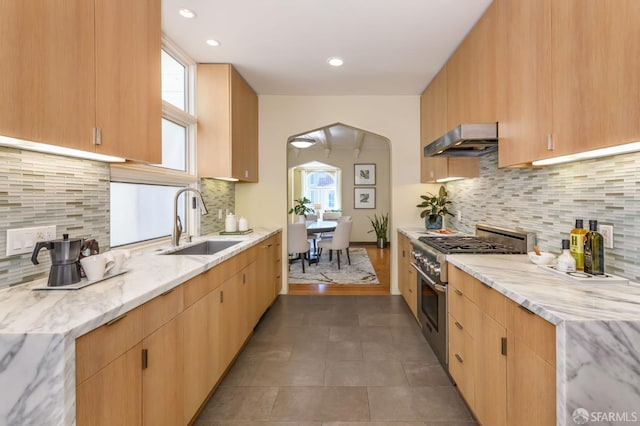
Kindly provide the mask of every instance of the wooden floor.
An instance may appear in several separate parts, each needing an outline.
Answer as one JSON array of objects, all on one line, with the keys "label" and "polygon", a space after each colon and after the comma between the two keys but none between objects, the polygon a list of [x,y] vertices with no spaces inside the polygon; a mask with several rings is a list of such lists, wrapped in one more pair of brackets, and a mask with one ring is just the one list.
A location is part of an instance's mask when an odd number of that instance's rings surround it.
[{"label": "wooden floor", "polygon": [[362,245],[351,245],[350,248],[365,248],[376,273],[380,283],[375,285],[355,284],[351,285],[347,284],[289,284],[289,290],[288,294],[295,295],[390,295],[390,248],[379,249],[375,244],[364,244]]}]

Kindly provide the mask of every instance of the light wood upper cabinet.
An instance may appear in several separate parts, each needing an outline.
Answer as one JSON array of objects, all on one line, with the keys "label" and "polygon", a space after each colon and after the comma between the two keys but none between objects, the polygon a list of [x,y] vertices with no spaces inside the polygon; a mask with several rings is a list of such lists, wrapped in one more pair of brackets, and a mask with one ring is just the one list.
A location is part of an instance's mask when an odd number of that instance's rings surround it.
[{"label": "light wood upper cabinet", "polygon": [[640,3],[633,0],[595,0],[583,1],[573,0],[556,2],[549,0],[498,0],[498,50],[499,94],[498,101],[499,135],[499,166],[529,165],[532,161],[591,150],[640,140],[640,122],[637,117],[640,106],[640,81],[637,70],[640,66],[640,28],[636,23],[640,18]]},{"label": "light wood upper cabinet", "polygon": [[568,0],[552,2],[552,40],[553,124],[553,156],[568,154],[627,143],[640,140],[640,25],[640,2],[633,0]]},{"label": "light wood upper cabinet", "polygon": [[84,0],[71,0],[63,2],[40,2],[1,0],[0,5],[0,51],[2,55],[0,68],[0,135],[90,151],[94,150],[92,135],[95,124],[95,104],[94,21],[94,2]]},{"label": "light wood upper cabinet", "polygon": [[496,35],[497,8],[495,1],[489,7],[464,40],[447,62],[447,128],[451,129],[463,123],[484,123],[497,121],[496,108]]},{"label": "light wood upper cabinet", "polygon": [[[0,51],[4,52],[0,66],[0,97],[3,101],[0,107],[0,135],[148,162],[161,161],[160,12],[160,0],[148,0],[132,3],[121,0],[71,1],[45,4],[4,0],[0,2]],[[94,128],[101,128],[101,145],[94,145]]]},{"label": "light wood upper cabinet", "polygon": [[96,127],[101,129],[102,144],[96,146],[96,153],[119,156],[144,162],[160,163],[162,154],[161,133],[162,106],[161,101],[161,5],[159,0],[141,0],[133,2],[125,0],[96,0],[96,17],[95,22],[96,44]]},{"label": "light wood upper cabinet", "polygon": [[[468,36],[456,52],[433,79],[420,98],[421,138],[420,150],[421,166],[421,183],[431,183],[452,177],[471,178],[479,176],[479,158],[423,157],[424,147],[464,121],[467,122],[496,121],[495,107],[490,104],[495,98],[495,94],[488,94],[492,83],[479,82],[475,78],[490,78],[494,82],[495,64],[489,59],[481,56],[492,48],[483,45],[494,36],[494,30],[489,27],[495,19],[495,12],[490,8]],[[482,69],[480,73],[466,71],[461,68],[474,61],[479,63],[473,66]],[[483,50],[477,54],[471,50],[478,48]],[[482,89],[477,86],[487,87],[487,93]]]},{"label": "light wood upper cabinet", "polygon": [[248,182],[258,182],[258,96],[231,64],[198,64],[197,98],[198,124],[198,175],[202,177],[215,177],[232,178]]}]

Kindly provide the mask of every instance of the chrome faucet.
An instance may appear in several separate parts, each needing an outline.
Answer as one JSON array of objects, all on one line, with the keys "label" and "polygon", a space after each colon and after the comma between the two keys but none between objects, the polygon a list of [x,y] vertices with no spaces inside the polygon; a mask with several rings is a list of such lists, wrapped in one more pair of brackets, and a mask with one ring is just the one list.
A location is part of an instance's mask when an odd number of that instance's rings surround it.
[{"label": "chrome faucet", "polygon": [[187,187],[179,190],[176,194],[174,200],[174,224],[172,234],[172,246],[177,247],[179,244],[180,237],[182,233],[183,229],[182,223],[177,211],[178,209],[178,199],[181,194],[189,191],[194,192],[197,196],[198,202],[200,206],[201,212],[202,215],[207,214],[208,211],[204,202],[202,194],[199,190],[192,188]]}]

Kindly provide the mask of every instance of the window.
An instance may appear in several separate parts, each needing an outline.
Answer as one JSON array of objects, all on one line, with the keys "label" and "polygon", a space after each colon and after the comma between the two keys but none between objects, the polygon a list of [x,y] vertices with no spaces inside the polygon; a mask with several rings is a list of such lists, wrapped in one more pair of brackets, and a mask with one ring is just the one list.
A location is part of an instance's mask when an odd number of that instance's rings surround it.
[{"label": "window", "polygon": [[[162,163],[150,166],[144,165],[112,165],[110,191],[111,247],[169,236],[173,228],[173,206],[175,194],[178,190],[187,186],[195,187],[197,183],[194,167],[195,157],[196,122],[193,99],[196,63],[165,38],[161,54],[162,76]],[[179,197],[178,211],[185,229],[184,233],[197,234],[199,223],[193,209],[186,209],[185,204],[188,195],[184,194]]]},{"label": "window", "polygon": [[337,171],[305,171],[305,178],[304,195],[311,200],[313,205],[320,204],[322,210],[333,210],[341,208],[337,203],[337,199],[336,195],[337,189]]}]

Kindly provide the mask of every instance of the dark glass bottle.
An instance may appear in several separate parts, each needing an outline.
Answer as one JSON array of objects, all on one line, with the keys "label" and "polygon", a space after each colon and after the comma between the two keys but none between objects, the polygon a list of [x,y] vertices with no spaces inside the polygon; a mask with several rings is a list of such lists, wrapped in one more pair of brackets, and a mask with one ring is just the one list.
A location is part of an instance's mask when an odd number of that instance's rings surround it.
[{"label": "dark glass bottle", "polygon": [[584,272],[594,275],[604,275],[604,269],[603,237],[597,230],[597,220],[589,220],[589,231],[585,234],[584,241]]}]

